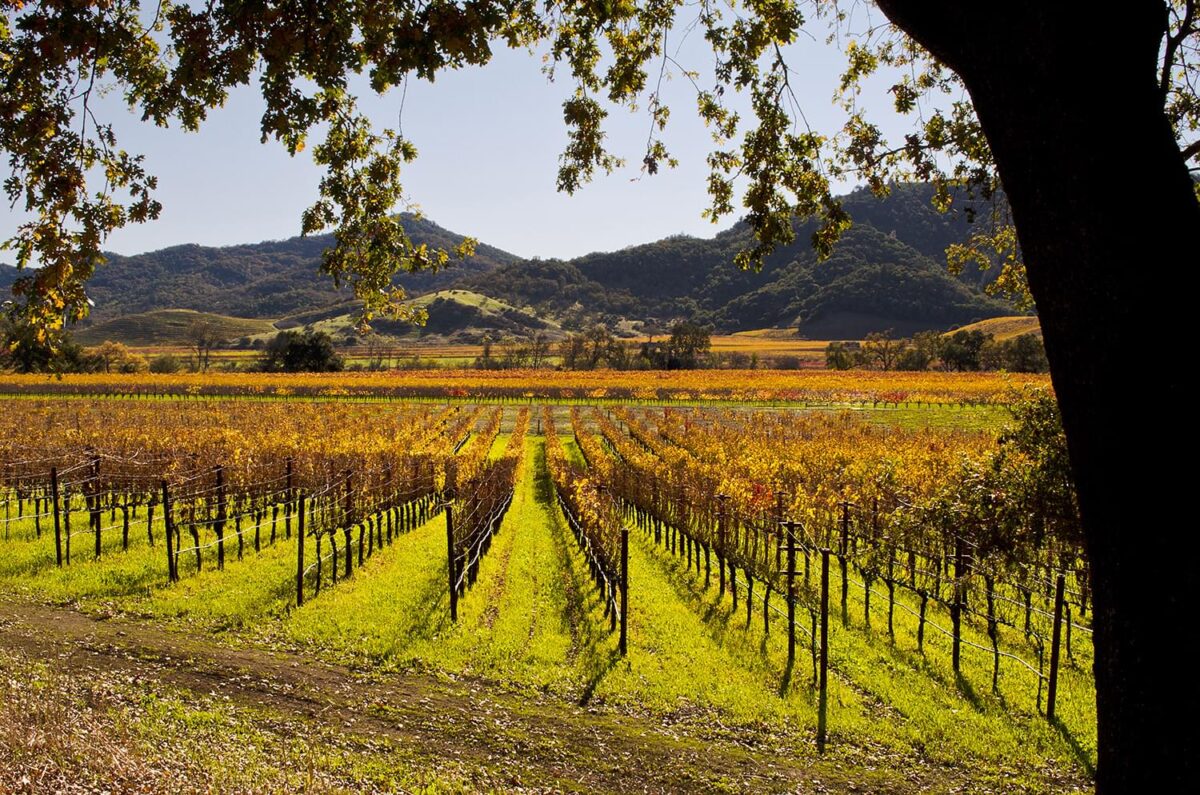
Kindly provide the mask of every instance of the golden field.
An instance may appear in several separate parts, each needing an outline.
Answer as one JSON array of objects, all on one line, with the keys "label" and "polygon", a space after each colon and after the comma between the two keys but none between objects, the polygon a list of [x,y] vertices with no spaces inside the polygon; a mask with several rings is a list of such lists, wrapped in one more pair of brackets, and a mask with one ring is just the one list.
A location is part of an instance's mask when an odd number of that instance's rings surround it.
[{"label": "golden field", "polygon": [[791,370],[593,371],[436,369],[431,370],[310,374],[230,373],[157,375],[153,374],[21,375],[0,375],[0,395],[18,395],[245,396],[262,397],[590,401],[605,400],[762,403],[873,404],[1003,404],[1022,387],[1050,387],[1048,375],[982,373]]}]

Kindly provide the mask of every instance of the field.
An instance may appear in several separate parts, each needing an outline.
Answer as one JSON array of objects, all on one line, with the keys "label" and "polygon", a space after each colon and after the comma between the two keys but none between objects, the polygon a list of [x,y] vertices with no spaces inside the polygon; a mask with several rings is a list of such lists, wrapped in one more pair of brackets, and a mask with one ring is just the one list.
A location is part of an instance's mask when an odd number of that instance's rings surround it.
[{"label": "field", "polygon": [[[165,310],[121,319],[83,330],[76,337],[88,345],[111,339],[125,342],[147,358],[168,353],[185,360],[194,355],[186,342],[188,318],[200,314],[179,310]],[[412,340],[401,342],[393,340],[378,346],[350,346],[338,350],[349,366],[369,366],[379,359],[385,367],[421,365],[435,367],[458,368],[469,366],[483,354],[483,345],[446,341],[442,338],[414,334]],[[767,366],[784,358],[793,359],[793,366],[820,367],[824,365],[824,353],[828,341],[799,338],[791,329],[767,329],[711,337],[712,352],[721,355],[738,354],[757,358],[759,366]],[[281,328],[291,328],[292,319],[278,321],[278,328],[268,320],[251,320],[212,316],[224,330],[227,339],[236,340],[244,336],[266,341]],[[245,367],[259,358],[258,350],[244,348],[220,348],[211,353],[211,369],[218,370],[225,366]],[[310,322],[316,329],[341,338],[353,335],[352,315],[338,315],[332,318],[315,319]],[[629,345],[664,338],[660,337],[633,336],[624,339]],[[490,309],[483,300],[467,305]]]},{"label": "field", "polygon": [[[1072,546],[995,548],[972,526],[937,529],[924,511],[951,500],[969,500],[958,467],[987,466],[1008,412],[963,383],[953,409],[859,405],[855,411],[739,404],[655,407],[633,402],[498,405],[467,397],[451,402],[312,400],[45,398],[6,400],[0,431],[4,505],[0,568],[0,791],[42,791],[85,782],[96,789],[158,790],[171,780],[187,790],[556,791],[1087,791],[1096,753],[1086,562]],[[108,385],[68,379],[68,390]]]},{"label": "field", "polygon": [[411,400],[415,399],[523,402],[557,402],[728,403],[795,407],[826,406],[962,406],[1003,405],[1024,388],[1050,386],[1049,376],[987,372],[964,373],[938,372],[719,370],[661,371],[445,370],[362,373],[300,374],[222,373],[166,375],[95,374],[62,376],[28,375],[0,375],[0,396],[101,395],[136,397],[220,396],[227,397]]}]

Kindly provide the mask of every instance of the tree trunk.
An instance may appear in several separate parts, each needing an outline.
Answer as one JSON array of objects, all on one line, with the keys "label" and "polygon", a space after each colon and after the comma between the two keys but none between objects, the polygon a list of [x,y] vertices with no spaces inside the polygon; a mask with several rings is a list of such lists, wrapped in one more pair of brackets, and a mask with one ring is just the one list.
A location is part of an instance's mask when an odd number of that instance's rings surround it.
[{"label": "tree trunk", "polygon": [[1184,275],[1195,258],[1200,206],[1166,118],[1156,80],[1158,49],[1166,27],[1165,7],[1155,2],[1125,4],[1117,11],[1099,11],[1093,4],[1020,0],[1006,4],[878,0],[888,17],[963,77],[987,138],[1012,210],[1043,329],[1052,378],[1062,412],[1092,566],[1098,719],[1098,792],[1182,791],[1196,781],[1197,733],[1192,716],[1198,693],[1179,636],[1195,586],[1196,534],[1174,508],[1190,494],[1190,471],[1161,460],[1159,452],[1172,433],[1152,411],[1186,405],[1177,347],[1196,298]]}]

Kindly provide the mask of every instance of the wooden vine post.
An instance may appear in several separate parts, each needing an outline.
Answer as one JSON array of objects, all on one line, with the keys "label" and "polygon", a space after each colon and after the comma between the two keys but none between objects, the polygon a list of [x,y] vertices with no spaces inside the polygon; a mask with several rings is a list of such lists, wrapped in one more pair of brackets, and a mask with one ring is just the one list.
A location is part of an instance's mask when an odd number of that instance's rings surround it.
[{"label": "wooden vine post", "polygon": [[719,595],[724,597],[725,589],[726,532],[726,496],[718,493],[718,549]]},{"label": "wooden vine post", "polygon": [[168,576],[169,582],[176,582],[178,578],[174,548],[174,535],[172,525],[171,508],[168,483],[164,478],[161,482],[161,490],[166,541],[166,551],[168,563]]},{"label": "wooden vine post", "polygon": [[217,538],[218,570],[223,570],[225,562],[224,533],[227,516],[226,488],[224,466],[219,464],[215,468],[215,484],[216,516],[213,526]]},{"label": "wooden vine post", "polygon": [[957,538],[955,553],[955,576],[953,601],[951,607],[952,629],[953,633],[952,666],[956,674],[960,671],[961,644],[961,618],[965,585],[964,545],[961,538]]},{"label": "wooden vine post", "polygon": [[62,514],[63,528],[64,550],[64,558],[65,564],[69,566],[71,562],[71,498],[69,486],[62,496]]},{"label": "wooden vine post", "polygon": [[52,466],[51,471],[51,497],[55,538],[56,558],[57,566],[61,568],[63,564],[63,555],[61,521],[59,511],[59,486],[57,468]]},{"label": "wooden vine post", "polygon": [[458,598],[456,560],[454,538],[453,509],[448,500],[445,507],[448,559],[448,572],[451,620],[457,622],[457,610]]},{"label": "wooden vine post", "polygon": [[1053,722],[1055,718],[1055,712],[1060,654],[1064,601],[1065,579],[1063,574],[1059,573],[1056,580],[1055,595],[1054,621],[1052,635],[1049,677],[1048,682],[1046,716],[1047,720]]},{"label": "wooden vine post", "polygon": [[819,694],[818,726],[817,731],[817,746],[819,754],[824,752],[826,743],[828,696],[828,617],[829,549],[822,549],[821,604],[820,645],[819,676],[818,680]]},{"label": "wooden vine post", "polygon": [[848,602],[848,562],[847,557],[849,550],[849,504],[846,500],[841,503],[842,511],[840,545],[838,554],[841,574],[841,608],[843,625],[848,625],[849,621]]},{"label": "wooden vine post", "polygon": [[795,568],[796,556],[795,521],[788,521],[786,526],[787,530],[787,604],[788,626],[788,671],[794,667],[795,657],[795,609],[796,605],[795,578],[796,572]]},{"label": "wooden vine post", "polygon": [[[297,607],[302,607],[304,600],[304,575],[305,553],[304,547],[305,541],[305,497],[302,493],[298,498],[297,527],[297,563],[296,586],[296,601]],[[290,473],[290,458],[289,460],[289,475]]]},{"label": "wooden vine post", "polygon": [[90,519],[94,533],[95,545],[95,556],[98,560],[101,555],[102,548],[101,527],[102,523],[101,512],[100,483],[100,468],[101,460],[99,454],[93,453],[92,459],[90,496],[88,502]]},{"label": "wooden vine post", "polygon": [[294,479],[294,464],[293,459],[290,455],[286,460],[285,465],[286,480],[285,483],[285,515],[284,520],[285,534],[285,538],[290,538],[292,525],[292,519],[293,505],[296,501],[296,497]]},{"label": "wooden vine post", "polygon": [[620,627],[619,650],[622,657],[627,655],[628,603],[628,551],[629,533],[628,528],[623,526],[621,532],[621,557],[620,580]]}]

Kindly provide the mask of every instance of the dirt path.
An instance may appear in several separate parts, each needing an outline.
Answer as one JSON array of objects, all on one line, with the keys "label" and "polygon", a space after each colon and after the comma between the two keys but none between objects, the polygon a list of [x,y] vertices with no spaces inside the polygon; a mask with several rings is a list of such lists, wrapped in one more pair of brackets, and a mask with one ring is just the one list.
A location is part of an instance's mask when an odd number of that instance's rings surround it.
[{"label": "dirt path", "polygon": [[[164,686],[205,694],[216,692],[241,705],[275,711],[292,720],[315,721],[346,732],[386,739],[431,760],[451,758],[480,771],[481,777],[510,786],[558,790],[663,792],[728,790],[741,791],[914,791],[931,787],[930,771],[883,774],[801,756],[771,736],[722,736],[649,717],[598,713],[532,693],[511,694],[475,680],[446,680],[416,673],[377,677],[289,654],[261,649],[231,649],[196,635],[186,635],[143,621],[121,618],[98,620],[69,609],[17,601],[0,601],[0,645],[80,675],[95,671],[134,677],[148,689]],[[931,786],[937,791],[954,788],[942,772]]]}]

